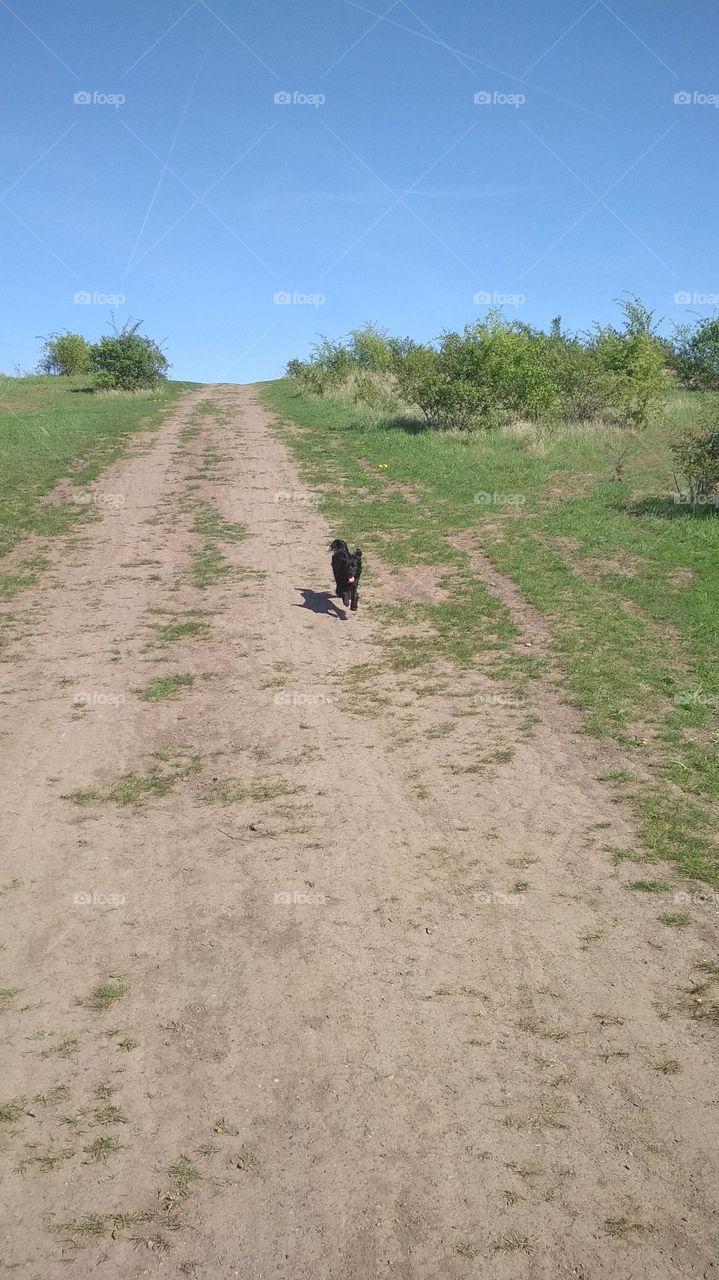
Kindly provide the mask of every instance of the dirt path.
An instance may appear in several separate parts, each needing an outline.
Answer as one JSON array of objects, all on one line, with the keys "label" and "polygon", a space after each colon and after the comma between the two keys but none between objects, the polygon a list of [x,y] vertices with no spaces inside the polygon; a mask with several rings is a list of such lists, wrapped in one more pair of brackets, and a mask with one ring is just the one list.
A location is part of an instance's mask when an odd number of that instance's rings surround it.
[{"label": "dirt path", "polygon": [[[612,865],[603,845],[632,846],[632,832],[599,775],[605,756],[552,694],[538,691],[534,733],[517,734],[517,709],[479,698],[454,731],[446,728],[467,675],[442,671],[434,694],[420,698],[381,668],[380,634],[365,612],[344,620],[327,601],[329,528],[307,496],[251,387],[212,387],[188,393],[170,419],[99,482],[100,518],[61,552],[43,590],[23,596],[24,620],[2,671],[3,841],[2,1061],[0,1153],[4,1273],[28,1280],[91,1276],[372,1280],[376,1277],[579,1277],[587,1280],[716,1277],[719,1089],[713,1021],[690,1017],[696,1002],[712,999],[713,978],[691,966],[716,953],[708,924],[679,931],[657,922],[657,899],[625,888],[637,870]],[[133,691],[174,672],[197,677],[176,698],[145,701]],[[347,672],[359,662],[379,667],[370,700],[354,705]],[[200,501],[247,527],[244,541],[219,538]]]}]

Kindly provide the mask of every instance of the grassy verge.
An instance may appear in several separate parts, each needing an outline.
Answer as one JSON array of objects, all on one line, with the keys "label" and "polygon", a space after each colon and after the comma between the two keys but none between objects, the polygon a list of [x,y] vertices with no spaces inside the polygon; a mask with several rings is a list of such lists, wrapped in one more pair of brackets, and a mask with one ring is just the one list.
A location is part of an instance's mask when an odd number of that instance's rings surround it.
[{"label": "grassy verge", "polygon": [[[711,510],[674,504],[668,437],[677,424],[690,422],[695,407],[690,393],[670,397],[661,419],[645,435],[629,437],[608,429],[566,431],[543,439],[521,431],[465,435],[428,433],[410,421],[384,422],[342,398],[324,400],[299,392],[287,380],[265,385],[262,392],[268,406],[304,429],[285,432],[308,484],[324,493],[324,510],[335,532],[369,551],[393,564],[456,564],[456,580],[449,601],[436,605],[383,607],[388,620],[405,621],[420,612],[433,629],[429,636],[414,642],[418,667],[432,651],[467,664],[489,645],[506,646],[511,626],[498,603],[471,573],[470,562],[448,540],[465,529],[475,531],[482,550],[548,619],[567,691],[586,714],[586,731],[614,738],[636,763],[638,776],[611,779],[640,819],[644,847],[636,856],[672,858],[683,874],[719,884],[719,848],[716,837],[719,794],[719,519]],[[617,455],[628,440],[631,448],[623,461],[624,479],[616,480]],[[411,666],[413,658],[402,641],[394,642]]]},{"label": "grassy verge", "polygon": [[119,458],[129,434],[156,424],[181,391],[195,384],[168,382],[156,391],[144,393],[94,393],[88,389],[86,379],[32,377],[0,380],[0,557],[7,554],[24,536],[33,533],[45,537],[65,532],[90,509],[78,502],[47,503],[43,501],[61,479],[68,476],[75,485],[86,486],[93,482],[109,464]]}]

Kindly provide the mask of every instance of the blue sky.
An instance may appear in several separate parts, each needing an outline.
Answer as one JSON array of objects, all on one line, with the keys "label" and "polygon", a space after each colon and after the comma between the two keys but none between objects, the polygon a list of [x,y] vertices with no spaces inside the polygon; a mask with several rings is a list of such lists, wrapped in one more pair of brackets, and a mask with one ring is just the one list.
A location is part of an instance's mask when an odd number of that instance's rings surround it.
[{"label": "blue sky", "polygon": [[4,304],[0,334],[0,371],[31,370],[38,356],[37,335],[68,327],[95,339],[107,326],[113,295],[117,319],[142,318],[149,334],[165,340],[173,377],[244,382],[279,376],[287,359],[305,354],[318,333],[338,336],[367,319],[424,340],[481,316],[484,299],[510,298],[505,313],[545,326],[556,313],[578,330],[616,315],[613,300],[628,289],[670,322],[713,313],[719,282],[717,255],[719,80],[716,58],[719,16],[714,0],[558,0],[547,6],[532,0],[410,0],[159,0],[111,5],[90,0],[0,0],[0,39],[3,51],[0,234]]}]

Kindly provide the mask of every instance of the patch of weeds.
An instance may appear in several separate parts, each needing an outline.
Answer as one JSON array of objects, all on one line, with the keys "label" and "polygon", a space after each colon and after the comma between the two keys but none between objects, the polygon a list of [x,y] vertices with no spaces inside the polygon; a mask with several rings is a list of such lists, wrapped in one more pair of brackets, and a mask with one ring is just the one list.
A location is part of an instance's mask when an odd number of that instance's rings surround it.
[{"label": "patch of weeds", "polygon": [[50,1147],[44,1152],[38,1152],[24,1158],[18,1165],[18,1172],[24,1173],[27,1168],[36,1168],[43,1173],[53,1172],[64,1162],[73,1158],[75,1154],[74,1150],[70,1148],[63,1148],[57,1149]]},{"label": "patch of weeds", "polygon": [[529,1237],[520,1234],[513,1231],[496,1242],[492,1246],[495,1253],[506,1252],[522,1252],[530,1255],[533,1251],[533,1245]]},{"label": "patch of weeds", "polygon": [[185,639],[207,640],[210,636],[211,630],[209,623],[196,617],[181,619],[177,615],[173,621],[154,625],[155,642],[158,647],[165,647]]},{"label": "patch of weeds", "polygon": [[461,1257],[469,1261],[474,1261],[480,1256],[482,1252],[481,1248],[468,1242],[461,1242],[455,1246],[455,1252]]},{"label": "patch of weeds", "polygon": [[119,1107],[112,1105],[109,1105],[95,1110],[94,1115],[94,1120],[96,1124],[103,1126],[127,1123],[127,1118]]},{"label": "patch of weeds", "polygon": [[230,1164],[241,1171],[248,1171],[254,1169],[258,1166],[259,1162],[257,1154],[253,1151],[244,1147],[239,1153],[230,1158]]},{"label": "patch of weeds", "polygon": [[524,880],[516,880],[512,886],[510,892],[516,894],[522,894],[528,891],[531,886],[531,882]]},{"label": "patch of weeds", "polygon": [[678,1074],[681,1070],[681,1064],[677,1059],[667,1058],[655,1064],[654,1069],[662,1074],[669,1075]]},{"label": "patch of weeds", "polygon": [[654,1228],[623,1215],[623,1216],[608,1218],[604,1220],[604,1227],[608,1234],[614,1238],[619,1239],[624,1239],[633,1232],[639,1233],[652,1232]]},{"label": "patch of weeds", "polygon": [[27,1097],[21,1096],[0,1105],[0,1124],[6,1124],[15,1122],[23,1113],[27,1105]]},{"label": "patch of weeds", "polygon": [[670,887],[668,883],[662,880],[648,879],[639,879],[629,883],[627,887],[632,890],[649,893],[657,893],[669,891]]},{"label": "patch of weeds", "polygon": [[201,548],[191,552],[190,580],[195,587],[201,590],[207,589],[215,585],[225,577],[234,572],[232,567],[227,561],[218,548],[211,543],[207,543]]},{"label": "patch of weeds", "polygon": [[709,1022],[714,1025],[719,1025],[719,1002],[715,1001],[705,1003],[701,1003],[696,1006],[693,1013],[693,1017],[698,1020]]},{"label": "patch of weeds", "polygon": [[128,988],[124,975],[111,975],[107,982],[99,985],[83,1000],[78,1002],[84,1007],[94,1011],[103,1012],[109,1008],[118,1000],[127,994]]},{"label": "patch of weeds", "polygon": [[78,1038],[72,1037],[67,1037],[60,1041],[58,1044],[43,1052],[42,1056],[46,1057],[52,1054],[62,1058],[70,1060],[76,1057],[80,1049],[80,1042]]},{"label": "patch of weeds", "polygon": [[238,542],[247,537],[247,530],[244,525],[227,520],[208,502],[197,503],[197,513],[192,528],[193,532],[198,533],[207,538],[214,538],[227,542]]},{"label": "patch of weeds", "polygon": [[544,1038],[554,1041],[561,1041],[568,1038],[568,1032],[547,1026],[543,1019],[535,1015],[529,1014],[519,1018],[516,1025],[519,1030],[525,1032],[542,1036]]},{"label": "patch of weeds", "polygon": [[432,726],[424,732],[423,737],[431,739],[445,737],[451,734],[456,728],[456,722],[450,721],[438,723]]},{"label": "patch of weeds", "polygon": [[126,1037],[118,1043],[118,1048],[123,1051],[129,1052],[138,1047],[140,1042],[136,1039],[132,1037]]},{"label": "patch of weeds", "polygon": [[592,943],[597,942],[602,940],[604,936],[603,930],[599,929],[588,930],[579,935],[579,940],[582,951],[587,951]]},{"label": "patch of weeds", "polygon": [[617,782],[622,783],[634,781],[636,776],[630,769],[622,769],[610,770],[598,775],[597,781]]},{"label": "patch of weeds", "polygon": [[53,1233],[62,1234],[75,1244],[82,1243],[111,1234],[114,1238],[122,1232],[148,1220],[149,1215],[145,1213],[122,1213],[118,1214],[91,1214],[50,1225]]},{"label": "patch of weeds", "polygon": [[81,806],[102,803],[112,803],[122,807],[130,806],[138,808],[150,799],[159,799],[171,792],[178,781],[198,772],[202,764],[200,755],[190,757],[174,756],[169,759],[160,759],[160,753],[156,753],[157,763],[152,765],[146,774],[126,773],[104,791],[99,789],[79,789],[61,797]]},{"label": "patch of weeds", "polygon": [[19,992],[18,989],[8,989],[0,989],[0,1013],[8,1011],[12,1009],[14,1000]]},{"label": "patch of weeds", "polygon": [[306,791],[306,787],[301,784],[292,784],[282,781],[259,784],[246,784],[235,778],[230,778],[216,785],[203,799],[203,803],[208,804],[228,805],[245,801],[249,799],[261,803],[291,796]]},{"label": "patch of weeds", "polygon": [[147,702],[155,702],[179,697],[183,690],[192,688],[196,679],[195,675],[187,673],[178,673],[152,679],[144,686],[130,690],[140,699]]},{"label": "patch of weeds", "polygon": [[102,1135],[97,1138],[90,1144],[83,1148],[84,1153],[88,1156],[90,1161],[106,1160],[109,1155],[117,1152],[122,1149],[122,1145],[119,1140],[115,1135]]},{"label": "patch of weeds", "polygon": [[593,1018],[599,1022],[601,1026],[623,1026],[625,1021],[622,1017],[604,1012],[593,1013]]},{"label": "patch of weeds", "polygon": [[694,962],[694,967],[700,972],[715,977],[719,977],[719,962],[706,958],[700,958]]},{"label": "patch of weeds", "polygon": [[633,850],[612,844],[607,844],[603,846],[603,851],[609,854],[613,864],[618,864],[624,861],[630,861],[641,862],[645,860]]},{"label": "patch of weeds", "polygon": [[670,927],[681,929],[688,927],[691,922],[691,913],[678,911],[679,912],[668,912],[660,913],[657,918],[662,923]]}]

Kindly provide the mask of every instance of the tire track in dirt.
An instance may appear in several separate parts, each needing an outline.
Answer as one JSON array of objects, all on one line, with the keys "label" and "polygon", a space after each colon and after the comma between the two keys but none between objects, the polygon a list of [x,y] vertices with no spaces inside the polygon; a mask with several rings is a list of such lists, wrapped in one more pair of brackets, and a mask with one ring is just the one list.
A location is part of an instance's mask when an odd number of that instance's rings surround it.
[{"label": "tire track in dirt", "polygon": [[[8,798],[2,986],[12,992],[2,1018],[3,1098],[25,1100],[0,1131],[7,1264],[18,1277],[86,1276],[99,1266],[119,1278],[158,1275],[363,1279],[383,1273],[406,1277],[706,1277],[716,1274],[717,1082],[712,1025],[687,1018],[694,955],[710,955],[711,936],[673,932],[656,922],[656,905],[626,891],[600,844],[632,845],[632,828],[597,775],[600,753],[553,697],[537,696],[541,718],[532,737],[518,737],[511,709],[487,703],[446,739],[427,736],[470,675],[443,669],[437,695],[420,699],[382,668],[381,635],[364,612],[343,621],[327,604],[329,528],[311,502],[274,500],[304,489],[253,388],[220,385],[188,393],[158,433],[103,477],[102,487],[126,496],[62,554],[51,582],[26,597],[33,628],[3,670],[3,794]],[[230,570],[202,589],[192,580],[191,557],[209,538],[192,527],[200,501],[247,528],[243,541],[212,540]],[[67,797],[94,788],[102,796],[124,775],[144,778],[179,770],[174,786],[139,807]],[[191,673],[196,683],[176,699],[146,704],[131,691],[172,672]],[[345,674],[359,662],[377,665],[376,705],[356,706]],[[126,1118],[109,1127],[120,1148],[95,1157],[103,1089]],[[111,975],[122,974],[128,990],[103,1013],[77,1003]],[[460,772],[490,745],[496,761],[477,773]],[[157,627],[200,626],[162,643]]]}]

